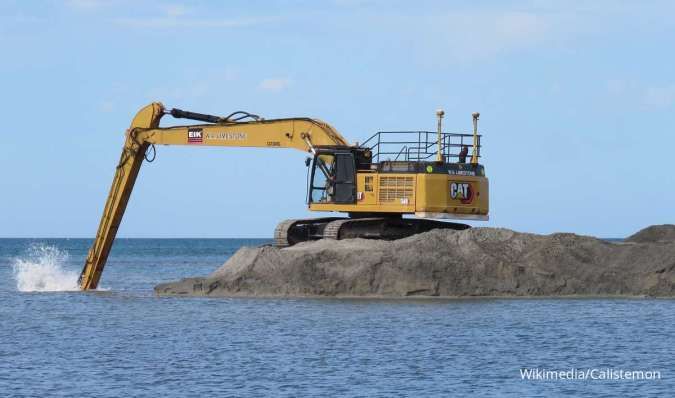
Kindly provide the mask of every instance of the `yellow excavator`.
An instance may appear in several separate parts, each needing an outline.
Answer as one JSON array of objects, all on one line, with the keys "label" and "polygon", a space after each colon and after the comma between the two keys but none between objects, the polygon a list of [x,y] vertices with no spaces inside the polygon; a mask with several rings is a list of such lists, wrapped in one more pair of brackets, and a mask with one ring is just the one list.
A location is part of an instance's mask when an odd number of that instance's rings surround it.
[{"label": "yellow excavator", "polygon": [[[284,247],[310,240],[355,238],[396,239],[437,228],[466,229],[469,225],[436,220],[441,219],[488,220],[488,183],[483,166],[479,162],[481,145],[477,127],[479,113],[473,113],[473,134],[444,133],[442,128],[443,110],[437,111],[437,131],[410,131],[378,132],[363,143],[350,145],[331,125],[316,119],[306,118],[264,119],[248,112],[238,111],[222,117],[175,109],[167,109],[160,103],[153,103],[139,110],[126,133],[126,139],[95,238],[78,281],[82,290],[96,289],[120,224],[143,160],[154,160],[155,145],[213,146],[234,147],[294,148],[313,155],[305,160],[308,171],[307,204],[311,211],[347,213],[347,217],[329,217],[281,221],[274,231],[274,245]],[[160,120],[165,114],[202,123],[182,126],[160,127]]]}]

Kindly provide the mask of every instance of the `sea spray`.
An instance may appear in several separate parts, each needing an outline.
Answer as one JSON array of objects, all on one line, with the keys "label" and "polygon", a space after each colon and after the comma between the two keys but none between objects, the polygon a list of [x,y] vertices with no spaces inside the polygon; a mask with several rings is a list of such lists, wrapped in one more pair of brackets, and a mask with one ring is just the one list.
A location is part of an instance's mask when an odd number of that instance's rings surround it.
[{"label": "sea spray", "polygon": [[13,262],[14,277],[16,281],[18,290],[24,292],[43,292],[66,291],[74,291],[79,290],[77,273],[64,269],[64,265],[67,261],[68,257],[68,253],[53,246],[41,244],[35,244],[30,246],[24,256],[15,258]]}]

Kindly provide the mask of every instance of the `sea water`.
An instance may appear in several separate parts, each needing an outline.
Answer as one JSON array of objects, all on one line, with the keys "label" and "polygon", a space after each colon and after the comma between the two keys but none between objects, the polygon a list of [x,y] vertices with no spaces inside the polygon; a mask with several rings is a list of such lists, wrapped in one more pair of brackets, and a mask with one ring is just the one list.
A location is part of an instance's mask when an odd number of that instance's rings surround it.
[{"label": "sea water", "polygon": [[189,396],[548,396],[571,395],[634,396],[672,396],[675,391],[675,299],[517,299],[395,300],[156,298],[151,290],[155,284],[188,276],[207,275],[243,245],[263,245],[267,240],[221,239],[120,239],[115,243],[98,292],[78,293],[76,281],[91,241],[76,239],[0,239],[0,396],[154,396],[180,397]]}]

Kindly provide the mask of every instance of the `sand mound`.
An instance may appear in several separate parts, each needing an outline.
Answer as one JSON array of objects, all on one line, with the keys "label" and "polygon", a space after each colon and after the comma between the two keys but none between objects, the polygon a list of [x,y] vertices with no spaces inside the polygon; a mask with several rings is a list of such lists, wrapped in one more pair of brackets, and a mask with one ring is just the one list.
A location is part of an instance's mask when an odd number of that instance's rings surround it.
[{"label": "sand mound", "polygon": [[675,242],[675,225],[669,224],[665,224],[663,225],[654,225],[643,229],[627,238],[626,241],[631,242],[643,243],[654,242]]},{"label": "sand mound", "polygon": [[379,297],[434,296],[553,296],[580,295],[675,296],[675,244],[651,243],[612,243],[591,237],[568,234],[539,235],[515,232],[507,229],[475,228],[464,231],[437,230],[395,241],[354,240],[309,242],[283,249],[267,246],[241,249],[220,268],[206,278],[190,278],[177,282],[158,285],[154,291],[159,295],[226,296],[346,296]]}]

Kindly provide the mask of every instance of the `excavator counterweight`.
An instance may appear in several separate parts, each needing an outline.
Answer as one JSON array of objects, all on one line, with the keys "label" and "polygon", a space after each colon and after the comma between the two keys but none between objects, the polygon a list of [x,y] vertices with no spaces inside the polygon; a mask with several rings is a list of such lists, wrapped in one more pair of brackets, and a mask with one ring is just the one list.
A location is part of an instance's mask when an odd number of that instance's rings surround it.
[{"label": "excavator counterweight", "polygon": [[[161,103],[153,103],[139,110],[127,131],[124,144],[95,238],[78,281],[82,290],[97,289],[101,276],[147,150],[155,145],[285,148],[294,148],[313,155],[310,172],[307,202],[310,211],[347,213],[348,217],[333,217],[299,220],[287,220],[280,223],[274,233],[275,245],[283,247],[309,240],[355,238],[396,239],[436,228],[466,229],[469,225],[438,221],[433,219],[463,219],[486,220],[488,212],[488,183],[483,166],[478,163],[480,155],[480,136],[477,131],[478,113],[474,114],[474,134],[451,134],[442,132],[442,111],[438,111],[438,132],[379,132],[360,145],[351,145],[330,125],[317,119],[307,118],[265,119],[245,111],[237,111],[223,117],[175,109],[166,110]],[[158,127],[164,114],[205,123],[182,126]],[[469,144],[472,148],[471,163],[465,163]]]}]

